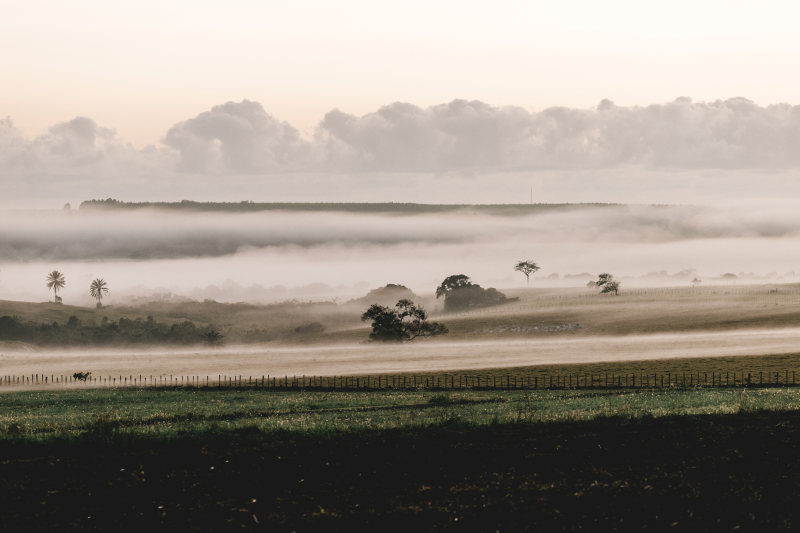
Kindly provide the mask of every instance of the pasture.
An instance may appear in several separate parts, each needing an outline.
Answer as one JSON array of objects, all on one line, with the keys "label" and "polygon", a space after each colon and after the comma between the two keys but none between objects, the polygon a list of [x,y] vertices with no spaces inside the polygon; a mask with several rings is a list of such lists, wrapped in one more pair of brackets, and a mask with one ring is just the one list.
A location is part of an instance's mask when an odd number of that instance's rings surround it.
[{"label": "pasture", "polygon": [[800,488],[791,472],[800,466],[800,390],[794,388],[612,391],[328,392],[176,389],[167,390],[113,389],[14,392],[0,395],[1,498],[4,503],[0,524],[7,531],[177,529],[212,531],[245,528],[283,531],[376,528],[395,531],[414,529],[529,530],[749,529],[792,529],[799,519],[795,503]]},{"label": "pasture", "polygon": [[[188,303],[80,311],[82,321],[97,320],[96,312],[135,320],[137,313],[163,322],[190,320],[219,327],[231,337],[280,313],[279,325],[287,332],[311,319],[324,323],[324,332],[312,337],[283,335],[268,343],[233,343],[220,347],[75,347],[59,350],[8,343],[0,351],[0,501],[0,530],[17,531],[184,529],[214,531],[246,528],[282,531],[377,529],[402,531],[452,529],[475,530],[792,530],[800,521],[795,504],[800,488],[793,473],[800,465],[800,286],[762,286],[632,289],[617,296],[601,296],[584,289],[531,289],[511,293],[520,299],[507,305],[436,317],[450,327],[450,337],[392,346],[366,342],[367,328],[357,320],[358,308],[325,303],[325,312],[306,316],[307,308]],[[2,303],[0,313],[58,322],[77,312],[65,305]],[[78,371],[94,373],[88,382],[72,383],[62,378]]]},{"label": "pasture", "polygon": [[[722,358],[796,353],[800,342],[800,286],[793,285],[724,286],[624,289],[620,296],[602,295],[588,289],[530,289],[508,292],[519,301],[457,314],[432,313],[435,319],[445,323],[451,333],[441,338],[419,339],[401,346],[367,342],[369,327],[357,319],[364,309],[350,304],[286,304],[264,306],[210,302],[154,303],[134,307],[94,309],[45,304],[0,302],[0,313],[19,316],[23,320],[66,323],[69,316],[77,315],[82,322],[124,318],[146,324],[148,315],[165,324],[191,320],[201,327],[217,327],[225,336],[225,345],[209,348],[201,344],[165,346],[136,343],[114,346],[77,345],[66,347],[40,347],[10,342],[0,346],[0,375],[69,375],[78,371],[91,371],[96,376],[210,376],[316,376],[480,372],[486,369],[599,364],[667,359],[674,370],[661,366],[663,372],[698,372],[678,360],[711,357]],[[791,363],[777,367],[759,369],[757,364],[736,371],[792,371]],[[257,337],[252,331],[271,331],[268,341],[245,341]],[[311,322],[321,324],[314,333],[296,333]],[[703,371],[724,371],[711,363]],[[435,311],[435,301],[428,304]]]}]

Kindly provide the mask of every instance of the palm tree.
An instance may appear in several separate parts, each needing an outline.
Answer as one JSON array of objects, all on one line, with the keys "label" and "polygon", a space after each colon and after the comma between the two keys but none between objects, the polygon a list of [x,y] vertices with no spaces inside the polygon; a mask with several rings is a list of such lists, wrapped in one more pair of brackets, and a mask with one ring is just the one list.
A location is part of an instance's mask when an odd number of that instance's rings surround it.
[{"label": "palm tree", "polygon": [[47,280],[46,286],[54,291],[55,299],[55,303],[61,303],[61,298],[57,294],[58,290],[64,288],[66,283],[65,276],[56,269],[47,275],[46,282]]},{"label": "palm tree", "polygon": [[97,308],[101,308],[102,306],[101,300],[105,294],[108,294],[109,290],[107,287],[107,283],[101,278],[96,278],[90,285],[90,295],[97,300]]}]

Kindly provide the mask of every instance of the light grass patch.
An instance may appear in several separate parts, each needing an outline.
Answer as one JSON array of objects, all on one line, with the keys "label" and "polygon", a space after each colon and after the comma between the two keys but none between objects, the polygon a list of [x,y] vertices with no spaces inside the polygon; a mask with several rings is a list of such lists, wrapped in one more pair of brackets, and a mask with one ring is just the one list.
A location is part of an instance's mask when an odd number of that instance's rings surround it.
[{"label": "light grass patch", "polygon": [[170,439],[188,435],[244,430],[297,432],[301,434],[322,434],[364,430],[383,430],[440,426],[444,424],[464,424],[477,427],[501,423],[523,423],[530,424],[587,421],[608,417],[637,418],[648,417],[719,415],[759,411],[800,410],[800,390],[789,388],[770,389],[718,389],[613,391],[606,390],[506,391],[451,391],[446,393],[425,391],[333,392],[293,392],[164,390],[103,390],[20,392],[0,396],[0,440],[43,442],[56,439],[84,439],[105,440],[145,438]]}]

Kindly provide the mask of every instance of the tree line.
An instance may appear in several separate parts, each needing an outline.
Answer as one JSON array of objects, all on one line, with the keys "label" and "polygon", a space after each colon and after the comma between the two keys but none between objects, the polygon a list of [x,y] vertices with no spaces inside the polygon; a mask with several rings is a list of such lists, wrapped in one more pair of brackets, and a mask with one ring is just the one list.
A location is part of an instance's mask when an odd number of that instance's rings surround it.
[{"label": "tree line", "polygon": [[36,323],[22,320],[18,316],[0,316],[0,339],[25,342],[32,344],[50,346],[151,344],[197,344],[201,343],[216,344],[222,340],[222,335],[212,327],[199,326],[188,320],[172,324],[166,324],[155,320],[149,315],[146,320],[124,318],[114,321],[104,317],[100,323],[84,323],[76,316],[70,316],[66,323]]}]

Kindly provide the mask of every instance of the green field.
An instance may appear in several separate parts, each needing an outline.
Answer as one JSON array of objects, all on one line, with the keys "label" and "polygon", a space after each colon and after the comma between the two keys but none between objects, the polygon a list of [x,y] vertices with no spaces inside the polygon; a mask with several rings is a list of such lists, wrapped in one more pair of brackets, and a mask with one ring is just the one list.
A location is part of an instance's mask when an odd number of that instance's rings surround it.
[{"label": "green field", "polygon": [[[785,348],[748,355],[546,365],[420,372],[413,368],[393,374],[348,375],[350,382],[381,390],[329,390],[331,375],[318,382],[321,390],[291,390],[270,390],[248,383],[215,387],[170,386],[157,388],[37,384],[42,390],[14,391],[18,384],[0,387],[0,531],[78,531],[267,529],[271,531],[366,530],[404,531],[458,529],[471,531],[794,530],[800,523],[800,479],[793,473],[800,468],[800,387],[767,385],[800,383],[800,355],[788,341]],[[631,338],[641,334],[717,332],[793,327],[800,322],[800,286],[784,285],[775,294],[766,286],[626,290],[620,297],[604,297],[583,289],[513,291],[521,299],[506,305],[436,318],[447,323],[455,351],[472,340],[487,341],[486,350],[504,351],[505,341],[526,338],[549,340],[595,337]],[[119,318],[215,324],[232,340],[269,323],[272,345],[361,347],[368,331],[353,306],[286,304],[267,306],[205,302],[148,304],[140,307],[95,309],[2,301],[2,313],[37,322],[65,321],[73,314],[85,322]],[[160,380],[177,368],[206,376],[200,354],[157,357],[155,375]],[[642,376],[695,376],[689,387],[643,387]],[[106,376],[80,350],[64,355],[69,371],[94,371],[94,377]],[[595,388],[505,389],[551,378],[563,384],[586,383],[587,375]],[[636,376],[637,388],[600,387],[606,376]],[[469,383],[478,377],[484,385],[475,389],[435,390],[443,383]],[[49,354],[35,349],[3,361],[8,365],[21,358],[45,362]],[[294,329],[313,321],[324,325],[324,332],[308,336]],[[236,354],[221,351],[212,358],[226,358],[234,376]],[[420,388],[389,389],[404,378]],[[736,387],[710,386],[727,382],[737,374]],[[374,345],[374,358],[388,357],[387,352]],[[752,386],[742,386],[745,374],[752,374]]]},{"label": "green field", "polygon": [[417,391],[353,392],[264,392],[251,389],[230,390],[176,389],[167,390],[103,389],[50,392],[32,391],[0,394],[0,440],[11,442],[80,442],[100,436],[108,440],[133,441],[150,438],[171,440],[182,436],[247,429],[264,432],[287,431],[313,435],[325,435],[338,432],[418,429],[445,424],[462,424],[475,427],[489,427],[495,424],[573,422],[620,416],[635,418],[681,415],[730,414],[760,410],[800,410],[800,388],[669,390],[639,390],[626,392],[573,390],[555,391],[474,391],[452,392]]},{"label": "green field", "polygon": [[800,466],[800,388],[607,391],[328,392],[176,389],[162,390],[120,389],[16,392],[0,394],[0,497],[3,503],[0,526],[4,531],[173,529],[208,531],[261,527],[278,531],[369,529],[404,530],[459,528],[470,530],[541,530],[738,529],[743,528],[792,529],[800,519],[794,503],[800,492],[800,483],[791,472]]}]

